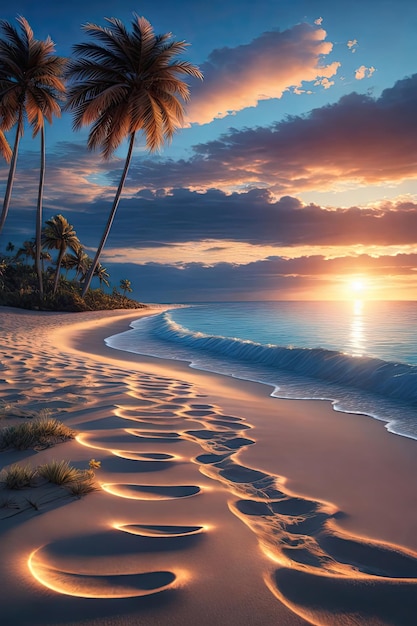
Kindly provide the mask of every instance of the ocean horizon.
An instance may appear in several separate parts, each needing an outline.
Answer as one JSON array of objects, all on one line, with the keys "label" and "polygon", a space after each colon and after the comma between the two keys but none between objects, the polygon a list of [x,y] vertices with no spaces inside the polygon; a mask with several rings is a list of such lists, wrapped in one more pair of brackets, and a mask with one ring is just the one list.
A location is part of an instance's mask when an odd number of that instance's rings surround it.
[{"label": "ocean horizon", "polygon": [[330,400],[337,411],[367,415],[383,422],[390,432],[417,440],[417,303],[413,301],[356,301],[293,301],[186,303],[133,322],[130,330],[106,339],[107,345],[117,349],[155,357],[185,361],[192,367],[266,384],[273,388],[271,395],[282,398]]}]

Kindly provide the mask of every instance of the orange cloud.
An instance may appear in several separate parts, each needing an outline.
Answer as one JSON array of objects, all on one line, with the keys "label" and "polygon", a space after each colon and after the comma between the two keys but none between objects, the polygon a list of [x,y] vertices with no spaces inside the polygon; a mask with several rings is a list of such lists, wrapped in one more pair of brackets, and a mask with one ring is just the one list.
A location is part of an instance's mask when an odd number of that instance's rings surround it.
[{"label": "orange cloud", "polygon": [[248,107],[256,106],[259,101],[274,98],[281,98],[284,92],[292,87],[300,88],[304,82],[321,81],[335,75],[340,65],[337,61],[326,65],[321,64],[323,57],[331,52],[333,45],[325,40],[327,31],[304,23],[282,32],[274,31],[264,33],[250,43],[233,48],[225,48],[214,50],[206,63],[202,65],[205,80],[200,84],[195,84],[192,90],[192,97],[187,114],[188,122],[203,124]]},{"label": "orange cloud", "polygon": [[376,70],[373,66],[369,67],[369,68],[364,65],[361,65],[355,72],[355,77],[357,80],[361,80],[365,78],[370,78]]}]

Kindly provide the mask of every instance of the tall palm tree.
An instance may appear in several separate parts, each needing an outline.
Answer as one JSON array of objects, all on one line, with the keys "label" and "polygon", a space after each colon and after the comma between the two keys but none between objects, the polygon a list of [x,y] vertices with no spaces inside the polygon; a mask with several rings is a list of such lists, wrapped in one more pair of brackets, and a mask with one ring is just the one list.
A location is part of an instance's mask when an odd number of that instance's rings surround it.
[{"label": "tall palm tree", "polygon": [[67,107],[73,110],[75,131],[92,123],[88,139],[88,149],[100,148],[104,159],[108,159],[127,137],[128,147],[124,168],[105,228],[95,256],[84,283],[83,296],[87,291],[113,222],[130,164],[136,133],[141,130],[145,137],[147,147],[151,152],[160,148],[165,140],[170,140],[175,132],[183,123],[183,103],[189,99],[189,88],[181,77],[185,75],[202,78],[200,70],[190,63],[176,58],[187,48],[185,41],[173,41],[171,33],[156,36],[151,25],[145,18],[134,15],[131,32],[127,31],[122,22],[116,18],[105,18],[109,25],[104,27],[89,23],[83,29],[93,38],[92,42],[78,44],[74,46],[75,59],[70,60],[66,74],[73,83],[69,86]]},{"label": "tall palm tree", "polygon": [[55,48],[53,42],[49,37],[43,41],[35,39],[31,27],[25,18],[20,16],[17,20],[20,26],[20,33],[15,27],[5,20],[0,21],[0,27],[3,37],[0,41],[0,111],[2,118],[2,128],[7,130],[16,123],[16,131],[7,184],[0,221],[0,234],[3,228],[8,213],[15,174],[20,140],[24,131],[24,121],[25,115],[32,128],[34,137],[41,132],[41,157],[39,185],[36,218],[36,253],[35,264],[39,280],[40,293],[43,293],[41,262],[42,209],[45,167],[45,118],[51,124],[54,115],[59,116],[61,112],[59,101],[63,99],[65,91],[63,76],[66,60],[53,54]]},{"label": "tall palm tree", "polygon": [[56,263],[56,270],[53,291],[54,295],[57,290],[62,260],[68,247],[76,253],[81,246],[80,242],[72,225],[62,215],[58,214],[45,221],[46,225],[43,231],[42,240],[42,244],[49,250],[54,249],[58,249],[58,257]]}]

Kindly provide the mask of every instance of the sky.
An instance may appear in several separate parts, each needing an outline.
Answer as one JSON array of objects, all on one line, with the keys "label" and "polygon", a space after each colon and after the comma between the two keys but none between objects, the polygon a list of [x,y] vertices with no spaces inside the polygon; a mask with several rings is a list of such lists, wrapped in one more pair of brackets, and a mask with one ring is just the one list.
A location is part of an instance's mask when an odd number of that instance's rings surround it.
[{"label": "sky", "polygon": [[[189,80],[191,99],[186,106],[186,124],[157,154],[150,154],[139,135],[117,216],[100,261],[109,271],[111,286],[118,286],[121,279],[130,279],[134,297],[144,302],[246,301],[251,300],[416,300],[417,293],[417,8],[415,0],[214,0],[204,3],[188,0],[119,0],[81,1],[17,0],[11,3],[0,2],[0,18],[14,23],[18,14],[27,18],[37,39],[53,38],[58,55],[69,57],[75,44],[89,39],[81,27],[88,22],[105,25],[105,17],[119,17],[129,28],[135,13],[148,19],[157,34],[169,32],[189,45],[183,58],[199,66],[204,75],[204,81]],[[87,252],[94,257],[121,174],[127,147],[125,142],[109,162],[96,153],[87,150],[88,128],[75,132],[68,111],[46,128],[47,162],[44,198],[44,219],[61,212],[74,227]],[[20,149],[9,215],[0,238],[0,253],[10,240],[17,247],[34,236],[40,143],[27,128]],[[0,161],[0,198],[4,192],[9,166]]]}]

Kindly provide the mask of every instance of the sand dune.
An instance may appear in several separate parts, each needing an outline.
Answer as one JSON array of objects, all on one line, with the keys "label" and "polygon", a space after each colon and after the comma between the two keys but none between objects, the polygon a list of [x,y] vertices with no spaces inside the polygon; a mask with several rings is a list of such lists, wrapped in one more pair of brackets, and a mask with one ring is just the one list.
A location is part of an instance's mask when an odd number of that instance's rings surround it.
[{"label": "sand dune", "polygon": [[[99,490],[78,500],[55,488],[31,489],[14,494],[0,489],[2,617],[7,625],[77,626],[230,625],[249,626],[319,624],[334,625],[414,625],[417,611],[417,505],[413,480],[417,470],[416,442],[388,434],[380,423],[365,417],[336,414],[326,402],[284,401],[269,397],[268,387],[192,370],[185,365],[115,351],[104,345],[103,338],[120,331],[145,311],[80,314],[42,314],[2,308],[0,400],[15,411],[46,409],[79,433],[73,441],[42,450],[0,452],[1,467],[20,461],[36,467],[50,459],[63,458],[83,469],[92,457],[102,463],[96,474]],[[37,507],[27,504],[36,497]]]}]

